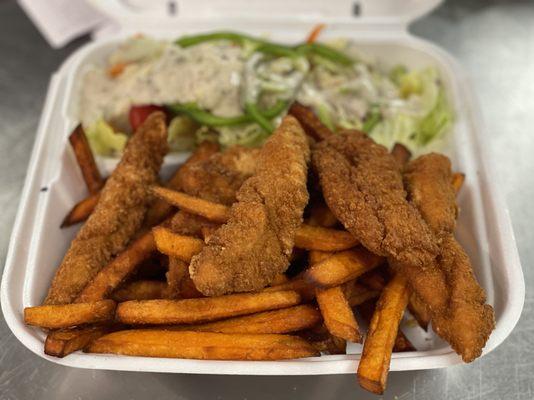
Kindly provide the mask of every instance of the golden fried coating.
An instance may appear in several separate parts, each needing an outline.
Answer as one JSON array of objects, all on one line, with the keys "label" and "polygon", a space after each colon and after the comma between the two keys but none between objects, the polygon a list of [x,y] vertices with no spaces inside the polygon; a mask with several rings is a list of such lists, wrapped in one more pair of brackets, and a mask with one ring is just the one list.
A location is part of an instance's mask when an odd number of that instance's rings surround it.
[{"label": "golden fried coating", "polygon": [[419,157],[407,164],[404,179],[410,202],[415,205],[440,241],[440,255],[436,261],[439,268],[443,271],[448,290],[448,304],[445,310],[432,310],[432,324],[435,331],[452,345],[454,350],[461,355],[464,361],[470,362],[479,356],[495,324],[492,306],[487,305],[484,291],[478,284],[474,276],[469,258],[462,247],[453,236],[457,212],[450,162],[447,157],[434,153]]},{"label": "golden fried coating", "polygon": [[404,181],[408,195],[408,199],[419,211],[423,218],[433,231],[439,238],[444,234],[453,233],[456,223],[457,211],[455,190],[451,183],[452,179],[451,165],[449,160],[446,156],[435,153],[431,153],[426,155],[421,156],[407,164],[403,175]]},{"label": "golden fried coating", "polygon": [[235,202],[236,193],[246,179],[254,173],[259,152],[259,149],[252,149],[239,146],[235,146],[225,151],[217,153],[209,157],[209,159],[193,164],[188,170],[183,173],[181,181],[182,190],[187,194],[205,199],[211,201],[215,201],[226,205],[230,205]]},{"label": "golden fried coating", "polygon": [[276,274],[283,272],[287,269],[292,251],[296,229],[302,222],[302,214],[308,200],[308,194],[306,186],[307,166],[310,151],[305,133],[295,118],[288,116],[283,121],[281,125],[267,141],[261,150],[255,174],[244,183],[237,193],[237,201],[232,207],[229,221],[211,236],[203,251],[193,258],[190,267],[190,274],[197,288],[203,293],[210,296],[261,289],[270,283]]},{"label": "golden fried coating", "polygon": [[376,144],[363,134],[356,132],[347,132],[329,138],[318,145],[313,154],[313,161],[319,175],[325,199],[332,211],[348,230],[360,240],[362,244],[373,252],[387,257],[391,266],[406,277],[415,293],[426,305],[431,315],[434,328],[438,334],[450,343],[466,362],[478,357],[494,325],[493,311],[485,302],[484,293],[475,280],[468,257],[452,235],[455,226],[456,206],[449,159],[438,155],[427,155],[409,163],[406,168],[405,182],[408,194],[404,190],[403,180],[395,160],[383,147]]},{"label": "golden fried coating", "polygon": [[202,230],[204,228],[208,228],[217,227],[218,225],[200,216],[194,215],[182,210],[180,210],[173,216],[170,223],[170,227],[173,232],[181,235],[190,236],[201,238],[203,237]]},{"label": "golden fried coating", "polygon": [[431,263],[439,251],[436,240],[416,209],[407,202],[402,179],[397,163],[384,147],[375,143],[363,133],[354,131],[346,131],[338,135],[332,136],[317,145],[313,153],[313,164],[319,176],[325,199],[330,209],[349,231],[359,239],[364,246],[374,253],[382,256],[393,257],[399,262],[421,268]]},{"label": "golden fried coating", "polygon": [[151,199],[148,187],[156,183],[160,167],[167,149],[167,133],[164,113],[153,113],[130,139],[124,151],[121,161],[106,182],[94,211],[73,240],[54,278],[44,304],[63,304],[72,302],[80,292],[111,259],[124,249],[133,236],[141,226]]}]

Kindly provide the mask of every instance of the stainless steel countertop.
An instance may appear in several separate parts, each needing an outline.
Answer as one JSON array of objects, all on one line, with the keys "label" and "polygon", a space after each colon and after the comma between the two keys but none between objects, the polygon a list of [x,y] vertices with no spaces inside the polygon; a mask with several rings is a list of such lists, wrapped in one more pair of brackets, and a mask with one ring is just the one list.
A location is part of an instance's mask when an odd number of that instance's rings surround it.
[{"label": "stainless steel countertop", "polygon": [[[534,193],[534,2],[505,0],[481,1],[457,1],[449,1],[429,16],[413,25],[412,32],[436,42],[458,58],[470,75],[485,118],[487,138],[497,172],[496,177],[505,196],[513,222],[525,275],[527,293],[522,318],[509,338],[496,350],[474,363],[438,370],[391,373],[385,399],[510,399],[534,399],[534,296],[531,290],[534,284],[534,272],[529,268],[534,261],[534,208],[531,203]],[[204,376],[79,370],[58,366],[39,358],[17,342],[0,316],[0,399],[161,399],[166,398],[191,399],[283,399],[287,398],[324,399],[376,399],[358,388],[355,377],[350,375],[306,377],[250,377]],[[14,1],[0,0],[0,202],[0,266],[4,265],[9,238],[50,74],[57,68],[65,57],[87,39],[81,39],[60,52],[50,49]]]}]

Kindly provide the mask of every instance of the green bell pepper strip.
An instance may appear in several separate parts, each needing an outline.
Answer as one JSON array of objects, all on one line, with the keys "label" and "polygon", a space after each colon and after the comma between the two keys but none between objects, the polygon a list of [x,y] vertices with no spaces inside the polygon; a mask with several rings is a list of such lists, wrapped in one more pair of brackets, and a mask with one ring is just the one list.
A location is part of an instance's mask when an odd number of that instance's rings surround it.
[{"label": "green bell pepper strip", "polygon": [[[242,115],[234,117],[220,117],[201,109],[195,103],[188,103],[184,104],[176,104],[168,105],[167,107],[171,112],[179,114],[185,114],[200,124],[203,125],[215,127],[226,126],[233,126],[246,123],[258,122],[257,116],[254,117],[248,112]],[[285,101],[279,100],[274,106],[263,111],[258,110],[257,105],[254,108],[256,112],[267,121],[277,116],[287,107],[288,103]]]},{"label": "green bell pepper strip", "polygon": [[345,54],[329,46],[319,43],[310,43],[296,46],[295,49],[302,54],[306,55],[309,53],[315,54],[331,61],[335,63],[347,66],[354,64],[354,60]]},{"label": "green bell pepper strip", "polygon": [[226,40],[243,45],[246,41],[257,45],[256,51],[282,57],[298,57],[299,55],[306,56],[310,53],[315,54],[342,65],[351,66],[355,61],[343,53],[329,46],[320,43],[302,44],[295,46],[289,46],[271,42],[244,34],[233,32],[223,31],[182,37],[176,40],[175,44],[185,48],[206,42],[218,40]]},{"label": "green bell pepper strip", "polygon": [[249,42],[257,46],[256,51],[276,56],[291,57],[295,57],[299,55],[296,51],[289,46],[287,46],[270,42],[247,35],[233,32],[221,31],[223,32],[216,32],[205,34],[186,36],[180,38],[175,41],[175,43],[184,48],[200,44],[206,42],[218,40],[227,40],[243,46],[245,42]]},{"label": "green bell pepper strip", "polygon": [[245,109],[246,113],[267,133],[271,133],[274,129],[271,123],[265,116],[261,114],[256,104],[252,103],[245,103]]}]

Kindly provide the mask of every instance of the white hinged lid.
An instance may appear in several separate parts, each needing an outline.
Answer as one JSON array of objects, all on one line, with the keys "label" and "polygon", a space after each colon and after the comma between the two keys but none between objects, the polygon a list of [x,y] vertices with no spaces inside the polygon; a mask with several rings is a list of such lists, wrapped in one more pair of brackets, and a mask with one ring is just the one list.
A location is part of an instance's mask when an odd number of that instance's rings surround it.
[{"label": "white hinged lid", "polygon": [[293,17],[300,19],[322,19],[326,21],[346,20],[374,22],[388,22],[406,25],[436,8],[443,0],[333,0],[328,1],[320,0],[205,0],[89,0],[94,6],[124,27],[140,27],[147,22],[161,21],[162,23],[170,20],[184,18],[197,18],[201,19],[218,18],[245,18],[272,19]]}]

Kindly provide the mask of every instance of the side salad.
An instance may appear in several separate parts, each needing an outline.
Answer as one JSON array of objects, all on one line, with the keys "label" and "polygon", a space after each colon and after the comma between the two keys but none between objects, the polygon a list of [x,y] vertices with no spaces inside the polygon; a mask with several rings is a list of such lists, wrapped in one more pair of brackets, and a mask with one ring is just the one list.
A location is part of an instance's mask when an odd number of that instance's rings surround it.
[{"label": "side salad", "polygon": [[312,107],[324,123],[332,129],[356,129],[365,131],[376,141],[389,147],[399,141],[415,152],[419,152],[448,131],[453,121],[453,114],[437,71],[432,68],[409,70],[402,64],[386,70],[377,62],[362,58],[355,43],[348,40],[339,40],[327,43],[316,42],[319,28],[313,31],[306,42],[295,45],[284,45],[236,32],[218,32],[182,37],[174,41],[163,41],[144,36],[136,36],[122,43],[110,56],[106,64],[89,66],[82,85],[79,115],[94,152],[104,156],[115,156],[121,152],[128,137],[149,113],[157,109],[165,111],[169,119],[169,142],[173,151],[188,151],[204,140],[213,140],[225,147],[234,145],[259,146],[271,133],[293,100]]}]

